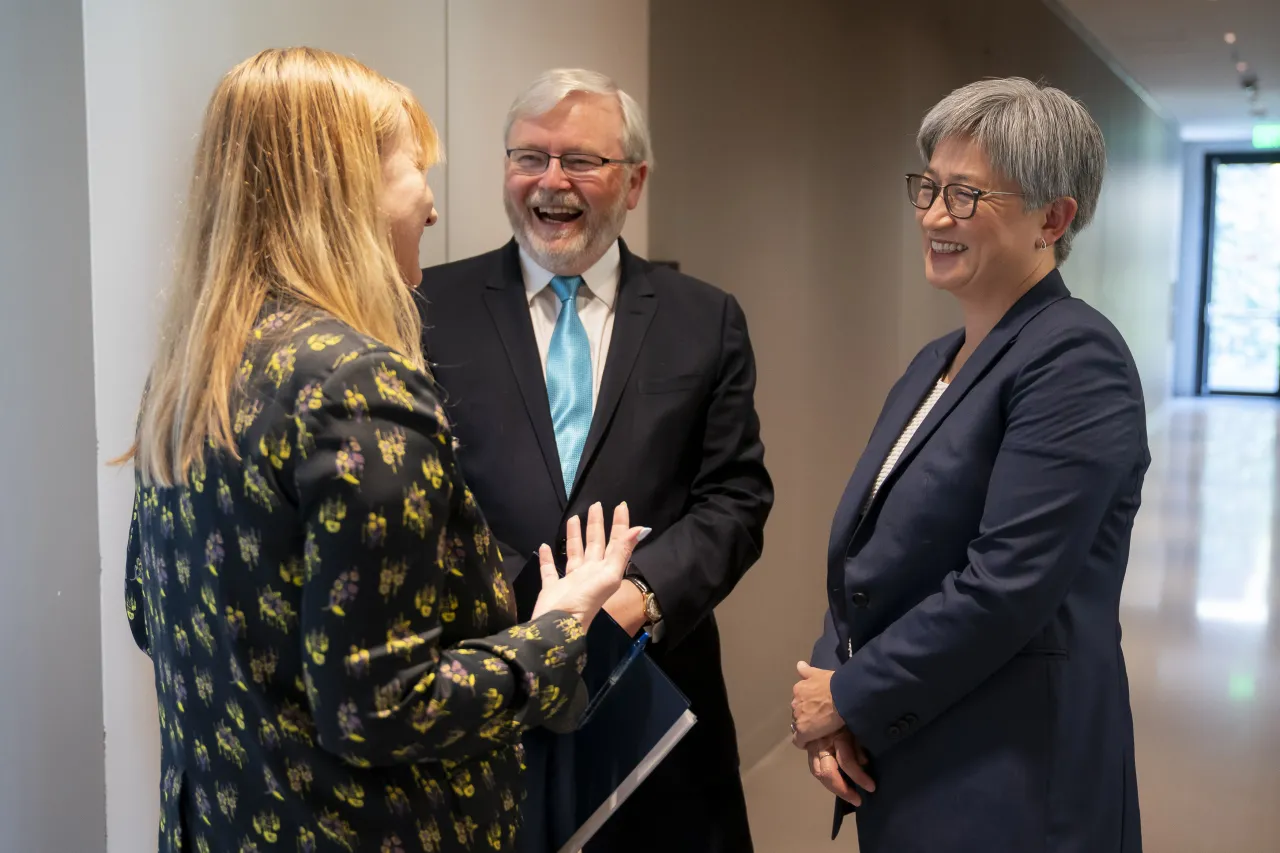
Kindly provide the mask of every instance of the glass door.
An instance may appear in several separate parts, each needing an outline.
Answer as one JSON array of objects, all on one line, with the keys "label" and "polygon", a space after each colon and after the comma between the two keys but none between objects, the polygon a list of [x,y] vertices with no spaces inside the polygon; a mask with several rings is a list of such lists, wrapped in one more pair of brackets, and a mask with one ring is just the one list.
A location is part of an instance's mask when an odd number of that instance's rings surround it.
[{"label": "glass door", "polygon": [[1212,155],[1207,158],[1205,250],[1200,370],[1200,388],[1207,393],[1280,396],[1280,161],[1280,156],[1273,152],[1266,154]]}]

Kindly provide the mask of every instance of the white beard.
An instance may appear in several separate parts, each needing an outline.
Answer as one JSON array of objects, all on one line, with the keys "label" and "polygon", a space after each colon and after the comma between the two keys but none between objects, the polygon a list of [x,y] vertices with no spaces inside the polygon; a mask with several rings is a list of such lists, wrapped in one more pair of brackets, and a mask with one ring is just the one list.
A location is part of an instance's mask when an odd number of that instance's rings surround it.
[{"label": "white beard", "polygon": [[[504,206],[517,243],[539,266],[556,275],[579,275],[597,261],[620,235],[626,220],[627,209],[625,192],[620,192],[616,200],[609,208],[596,211],[587,207],[575,192],[548,193],[538,189],[521,205],[512,200],[509,194],[504,193]],[[535,233],[531,227],[536,217],[533,208],[540,206],[558,206],[575,207],[583,211],[580,221],[584,227],[569,240],[559,240],[553,247]]]}]

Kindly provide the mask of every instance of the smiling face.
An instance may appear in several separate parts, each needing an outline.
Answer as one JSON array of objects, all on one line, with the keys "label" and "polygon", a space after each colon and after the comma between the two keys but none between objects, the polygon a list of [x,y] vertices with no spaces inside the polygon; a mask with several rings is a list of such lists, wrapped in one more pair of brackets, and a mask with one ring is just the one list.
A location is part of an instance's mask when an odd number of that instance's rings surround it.
[{"label": "smiling face", "polygon": [[1074,215],[1074,202],[1064,198],[1044,207],[1027,211],[1020,187],[995,172],[982,148],[966,138],[946,138],[938,144],[924,174],[937,185],[962,184],[989,192],[1005,192],[1013,195],[981,195],[972,218],[958,219],[948,212],[940,193],[927,210],[916,210],[916,218],[921,228],[926,277],[933,286],[960,296],[975,297],[1029,280],[1037,281],[1054,268],[1053,251],[1039,249],[1041,238],[1050,249],[1071,219],[1061,220],[1067,206]]},{"label": "smiling face", "polygon": [[[580,275],[592,266],[620,235],[628,212],[638,205],[648,169],[647,165],[608,164],[587,173],[566,174],[558,159],[552,159],[542,175],[523,174],[508,158],[506,165],[504,205],[517,242],[544,268],[558,275]],[[612,160],[627,159],[622,145],[624,126],[622,110],[616,97],[574,92],[545,114],[513,122],[505,145],[509,149],[531,149],[555,155],[588,154]]]}]

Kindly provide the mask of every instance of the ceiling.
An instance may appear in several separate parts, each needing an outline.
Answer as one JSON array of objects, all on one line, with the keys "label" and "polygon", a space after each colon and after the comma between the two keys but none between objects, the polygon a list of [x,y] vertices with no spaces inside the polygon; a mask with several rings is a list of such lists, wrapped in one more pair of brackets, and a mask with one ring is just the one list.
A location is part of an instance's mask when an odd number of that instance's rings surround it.
[{"label": "ceiling", "polygon": [[[1280,122],[1280,0],[1046,0],[1067,10],[1121,69],[1142,87],[1180,127],[1183,138],[1210,141],[1250,138],[1255,122]],[[1235,63],[1245,61],[1258,80],[1256,101],[1250,102]],[[1236,34],[1236,45],[1228,45],[1223,37],[1229,32]],[[1253,107],[1266,111],[1263,117],[1250,115]]]}]

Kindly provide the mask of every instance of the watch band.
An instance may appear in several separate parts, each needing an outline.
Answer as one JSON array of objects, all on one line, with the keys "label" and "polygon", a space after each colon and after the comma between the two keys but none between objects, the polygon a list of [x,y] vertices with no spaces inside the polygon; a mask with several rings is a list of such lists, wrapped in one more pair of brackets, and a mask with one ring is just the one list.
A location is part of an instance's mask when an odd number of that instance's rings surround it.
[{"label": "watch band", "polygon": [[633,583],[642,594],[645,617],[648,622],[647,626],[650,630],[650,634],[654,635],[653,628],[662,622],[662,612],[654,593],[642,577],[632,574],[624,578]]}]

